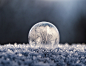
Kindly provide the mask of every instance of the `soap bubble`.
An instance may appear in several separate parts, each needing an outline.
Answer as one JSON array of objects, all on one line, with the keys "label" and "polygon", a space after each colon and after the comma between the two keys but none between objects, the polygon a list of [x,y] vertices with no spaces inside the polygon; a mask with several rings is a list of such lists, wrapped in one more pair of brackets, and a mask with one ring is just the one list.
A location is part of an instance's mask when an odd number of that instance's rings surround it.
[{"label": "soap bubble", "polygon": [[35,45],[33,46],[40,45],[38,46],[43,45],[52,45],[59,44],[59,33],[57,28],[51,23],[43,21],[44,22],[40,22],[34,25],[29,32],[28,38],[30,46],[31,45]]}]

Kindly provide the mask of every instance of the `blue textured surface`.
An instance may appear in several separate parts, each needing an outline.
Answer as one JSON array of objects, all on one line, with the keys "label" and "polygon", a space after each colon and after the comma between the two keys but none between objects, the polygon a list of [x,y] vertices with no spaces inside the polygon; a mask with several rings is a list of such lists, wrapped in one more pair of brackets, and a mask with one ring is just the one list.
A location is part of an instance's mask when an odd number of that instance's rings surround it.
[{"label": "blue textured surface", "polygon": [[10,45],[12,44],[8,44],[6,45],[0,45],[0,66],[86,66],[86,45],[79,45],[81,44],[75,45],[76,44],[70,45],[67,44],[63,45],[58,45],[52,48],[47,49],[42,47],[41,48],[37,47],[32,47],[28,44],[24,45],[26,44],[21,45],[23,44],[20,44],[16,45],[18,44]]}]

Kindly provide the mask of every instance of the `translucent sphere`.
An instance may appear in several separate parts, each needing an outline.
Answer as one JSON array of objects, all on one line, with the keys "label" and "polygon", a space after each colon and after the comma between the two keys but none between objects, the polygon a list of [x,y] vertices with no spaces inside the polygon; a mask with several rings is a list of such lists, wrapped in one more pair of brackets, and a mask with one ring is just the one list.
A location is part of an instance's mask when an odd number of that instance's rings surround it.
[{"label": "translucent sphere", "polygon": [[52,24],[48,22],[42,21],[44,22],[40,22],[34,25],[29,32],[28,38],[29,42],[29,44],[34,45],[50,45],[59,44],[59,33],[57,28]]}]

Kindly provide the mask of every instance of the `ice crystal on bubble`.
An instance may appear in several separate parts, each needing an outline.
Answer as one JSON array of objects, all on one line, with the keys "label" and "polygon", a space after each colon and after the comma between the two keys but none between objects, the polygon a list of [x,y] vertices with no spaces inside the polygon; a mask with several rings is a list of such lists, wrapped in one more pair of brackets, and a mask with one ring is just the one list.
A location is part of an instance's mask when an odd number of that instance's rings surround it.
[{"label": "ice crystal on bubble", "polygon": [[57,28],[51,23],[43,21],[44,22],[40,22],[34,25],[29,32],[28,38],[30,46],[31,45],[35,45],[33,46],[40,45],[40,46],[43,45],[48,45],[46,46],[51,45],[52,46],[56,44],[59,44],[59,33]]}]

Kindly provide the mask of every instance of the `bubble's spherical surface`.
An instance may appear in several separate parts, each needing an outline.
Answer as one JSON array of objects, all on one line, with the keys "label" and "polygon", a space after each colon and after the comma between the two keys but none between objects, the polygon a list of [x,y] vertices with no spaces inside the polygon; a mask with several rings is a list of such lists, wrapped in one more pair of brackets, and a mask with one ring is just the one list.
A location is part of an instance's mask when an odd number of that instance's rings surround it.
[{"label": "bubble's spherical surface", "polygon": [[49,44],[50,45],[59,44],[59,33],[57,28],[51,23],[43,21],[44,22],[40,22],[34,25],[29,32],[28,38],[29,42],[29,44],[36,45],[48,45]]}]

